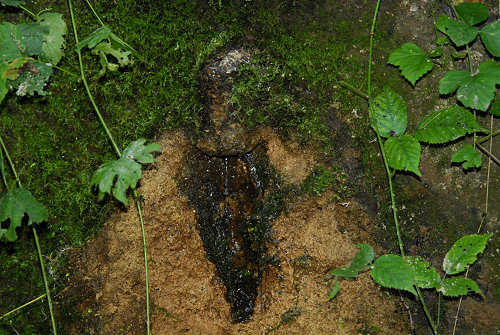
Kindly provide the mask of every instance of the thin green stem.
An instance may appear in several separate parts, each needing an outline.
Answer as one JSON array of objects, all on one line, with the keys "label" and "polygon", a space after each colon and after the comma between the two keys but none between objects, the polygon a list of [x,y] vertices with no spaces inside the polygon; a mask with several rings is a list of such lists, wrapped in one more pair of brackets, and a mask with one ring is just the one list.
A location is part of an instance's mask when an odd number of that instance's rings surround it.
[{"label": "thin green stem", "polygon": [[96,12],[93,7],[90,3],[89,0],[86,0],[86,2],[90,8],[94,15],[102,26],[106,26],[105,25]]},{"label": "thin green stem", "polygon": [[37,234],[36,229],[35,227],[32,227],[32,229],[38,254],[39,260],[41,265],[42,275],[46,293],[49,308],[52,327],[53,333],[55,335],[57,335],[57,331],[56,326],[53,310],[53,307],[51,298],[50,291],[46,274],[42,255]]},{"label": "thin green stem", "polygon": [[[84,73],[82,58],[80,50],[77,47],[76,51],[79,59],[80,75],[88,96],[95,111],[98,117],[100,122],[104,129],[118,157],[121,157],[121,152],[115,142],[113,137],[110,132],[102,116],[90,90]],[[68,0],[68,4],[70,12],[71,20],[76,44],[78,44],[78,35],[77,33],[72,4],[71,0]]]},{"label": "thin green stem", "polygon": [[369,98],[367,94],[349,84],[344,81],[340,80],[339,82],[338,80],[339,85],[351,91],[357,95],[363,98],[368,100],[368,98]]},{"label": "thin green stem", "polygon": [[27,13],[34,18],[36,18],[36,15],[25,7],[21,5],[18,5],[18,7],[25,11]]},{"label": "thin green stem", "polygon": [[42,294],[42,295],[22,305],[17,307],[10,311],[0,316],[0,320],[1,320],[14,313],[32,304],[45,297],[46,295],[47,294]]},{"label": "thin green stem", "polygon": [[143,217],[142,210],[141,201],[140,201],[136,191],[134,189],[134,193],[133,193],[138,212],[139,217],[141,226],[142,237],[143,241],[144,265],[145,269],[145,279],[146,301],[146,318],[147,334],[150,335],[150,313],[149,290],[149,279],[148,266],[147,247],[145,230]]},{"label": "thin green stem", "polygon": [[[395,197],[393,189],[391,173],[385,151],[383,146],[383,142],[381,138],[377,129],[375,129],[377,139],[382,156],[388,179],[391,201],[391,206],[393,214],[396,230],[401,256],[405,256],[403,244],[400,232],[399,222],[397,216],[397,210],[395,201]],[[370,120],[373,120],[373,109],[371,108],[372,102],[371,75],[373,52],[373,44],[375,28],[377,18],[381,0],[378,0],[373,18],[370,34],[369,59],[368,72],[368,83],[367,81]],[[375,128],[376,124],[372,122]]]},{"label": "thin green stem", "polygon": [[437,335],[438,333],[436,326],[428,310],[422,295],[420,289],[419,290],[418,286],[415,286],[418,297],[423,307],[425,313],[430,324],[434,334]]},{"label": "thin green stem", "polygon": [[[40,262],[45,288],[46,293],[48,301],[49,310],[51,318],[53,333],[55,335],[57,334],[54,316],[53,313],[52,303],[49,289],[48,284],[46,277],[44,264],[43,262],[41,250],[39,245],[38,238],[35,227],[33,227],[33,232]],[[22,185],[13,163],[2,139],[0,135],[0,143],[14,175],[19,188],[22,188]]]},{"label": "thin green stem", "polygon": [[491,131],[490,130],[490,134],[477,140],[477,143],[482,143],[486,141],[492,137],[494,137],[499,134],[500,134],[500,130],[496,130],[495,132]]},{"label": "thin green stem", "polygon": [[65,69],[55,65],[51,65],[51,67],[56,69],[64,73],[71,75],[75,77],[79,77],[79,75],[70,71],[66,70]]},{"label": "thin green stem", "polygon": [[19,187],[22,187],[20,180],[15,169],[15,167],[11,159],[7,149],[5,145],[1,136],[0,137],[0,144],[6,157],[12,172],[13,172],[14,175],[17,183]]}]

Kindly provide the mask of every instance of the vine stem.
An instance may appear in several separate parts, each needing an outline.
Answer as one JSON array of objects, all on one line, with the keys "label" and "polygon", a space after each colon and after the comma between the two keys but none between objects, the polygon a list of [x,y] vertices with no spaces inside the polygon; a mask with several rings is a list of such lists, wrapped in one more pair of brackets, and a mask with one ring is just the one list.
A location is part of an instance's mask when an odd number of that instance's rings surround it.
[{"label": "vine stem", "polygon": [[[399,222],[397,216],[397,210],[395,201],[395,197],[393,189],[391,173],[390,169],[384,148],[382,140],[379,134],[378,129],[375,129],[377,139],[384,163],[385,168],[388,179],[391,201],[391,206],[393,214],[396,230],[401,256],[405,256],[403,244],[400,232]],[[370,121],[373,121],[374,119],[372,104],[371,74],[373,53],[373,48],[375,27],[381,0],[378,0],[376,6],[371,27],[370,34],[369,57],[367,86],[368,90],[369,115]],[[375,122],[371,122],[374,128],[378,128]]]},{"label": "vine stem", "polygon": [[[395,200],[395,196],[392,183],[392,176],[381,137],[379,134],[373,113],[375,112],[372,106],[371,74],[372,65],[374,36],[376,23],[381,0],[378,0],[376,6],[371,27],[370,34],[369,54],[368,77],[368,81],[367,85],[368,89],[369,115],[371,123],[374,128],[386,171],[388,180],[391,200],[391,207],[392,209],[401,256],[405,257],[404,247],[400,233],[400,229],[397,214],[397,210]],[[417,295],[422,305],[427,318],[435,335],[438,334],[435,324],[429,312],[425,302],[418,286],[414,285],[416,289]]]},{"label": "vine stem", "polygon": [[47,294],[43,294],[38,297],[22,305],[17,307],[10,311],[0,316],[0,320],[1,320],[14,313],[19,310],[23,309],[23,308],[28,306],[32,304],[45,297],[46,295]]},{"label": "vine stem", "polygon": [[[80,49],[76,47],[76,52],[78,56],[80,72],[80,75],[88,96],[101,124],[103,127],[118,157],[121,157],[121,152],[117,145],[104,120],[89,88],[84,72],[82,58]],[[68,3],[74,36],[76,45],[78,45],[79,40],[78,39],[78,35],[77,33],[72,4],[71,0],[68,0]]]},{"label": "vine stem", "polygon": [[140,221],[142,237],[143,241],[144,264],[145,270],[145,276],[146,298],[146,318],[147,334],[150,335],[150,314],[149,291],[149,279],[148,266],[147,247],[145,229],[141,203],[135,189],[133,193]]},{"label": "vine stem", "polygon": [[[136,190],[134,190],[133,195],[137,208],[140,221],[143,244],[145,274],[146,306],[146,318],[147,334],[150,335],[150,314],[149,291],[149,279],[148,266],[147,247],[145,230],[141,204],[138,197]],[[81,78],[86,90],[87,94],[98,117],[118,157],[121,158],[121,152],[117,145],[104,120],[102,117],[90,91],[84,72],[82,58],[80,49],[76,48],[77,55],[78,55]],[[71,0],[68,0],[68,3],[73,30],[76,44],[78,44],[78,37]],[[102,26],[104,26],[104,24],[99,17],[88,0],[87,3]]]},{"label": "vine stem", "polygon": [[[56,325],[53,310],[53,306],[46,274],[43,259],[36,229],[33,225],[32,230],[34,237],[37,251],[41,267],[42,275],[43,280],[45,288],[51,321],[52,330],[54,335],[57,335]],[[0,135],[0,142],[2,149],[4,152],[10,167],[14,175],[19,188],[22,188],[22,185],[12,160],[11,159],[2,137]]]}]

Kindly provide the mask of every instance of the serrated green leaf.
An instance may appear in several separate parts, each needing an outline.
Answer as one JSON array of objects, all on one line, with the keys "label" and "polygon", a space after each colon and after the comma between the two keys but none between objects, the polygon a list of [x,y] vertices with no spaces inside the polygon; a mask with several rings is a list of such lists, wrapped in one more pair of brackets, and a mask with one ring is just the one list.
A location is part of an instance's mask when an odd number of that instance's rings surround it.
[{"label": "serrated green leaf", "polygon": [[417,296],[413,283],[413,278],[414,276],[412,268],[408,263],[408,262],[398,255],[389,254],[381,256],[375,261],[371,274],[372,277],[375,282],[384,287],[408,291]]},{"label": "serrated green leaf", "polygon": [[436,27],[442,32],[450,37],[450,38],[456,46],[462,46],[467,44],[473,41],[476,37],[479,31],[476,27],[471,26],[464,22],[450,19],[447,15],[443,14],[438,19],[436,23]]},{"label": "serrated green leaf", "polygon": [[480,65],[479,73],[463,81],[457,91],[457,99],[467,107],[483,111],[488,109],[491,102],[494,98],[496,89],[496,85],[500,83],[500,65],[493,60],[484,62]]},{"label": "serrated green leaf", "polygon": [[38,16],[37,19],[41,26],[48,28],[48,32],[43,37],[42,52],[41,59],[49,62],[55,65],[58,63],[64,54],[63,48],[64,46],[64,36],[66,33],[66,24],[62,18],[62,14],[48,12],[50,13],[44,13]]},{"label": "serrated green leaf", "polygon": [[117,60],[120,67],[124,67],[130,64],[130,60],[128,56],[129,56],[131,52],[129,51],[123,51],[119,49],[116,49],[112,47],[111,43],[105,42],[101,42],[94,48],[93,53],[97,54],[101,53],[105,55],[111,55]]},{"label": "serrated green leaf", "polygon": [[420,288],[433,288],[437,286],[440,282],[440,277],[435,268],[429,266],[429,262],[425,261],[418,257],[413,257],[409,256],[405,258],[412,269],[414,274],[414,284]]},{"label": "serrated green leaf", "polygon": [[419,170],[419,166],[421,151],[421,147],[419,142],[411,135],[403,135],[399,137],[391,137],[385,142],[384,147],[390,167],[396,170],[412,172],[419,176],[422,176]]},{"label": "serrated green leaf", "polygon": [[481,39],[484,44],[486,48],[492,55],[496,57],[500,57],[500,20],[497,20],[487,25],[482,29],[480,33]]},{"label": "serrated green leaf", "polygon": [[493,102],[490,107],[489,112],[490,113],[493,115],[498,116],[500,116],[500,100],[496,100],[498,101]]},{"label": "serrated green leaf", "polygon": [[1,5],[4,6],[11,6],[18,7],[20,5],[24,4],[24,1],[14,0],[0,0]]},{"label": "serrated green leaf", "polygon": [[330,292],[328,297],[329,297],[330,300],[334,298],[336,296],[340,289],[339,282],[337,281],[336,280],[334,286]]},{"label": "serrated green leaf", "polygon": [[350,268],[358,272],[363,270],[367,265],[373,261],[374,257],[374,251],[372,247],[368,244],[362,243],[363,244],[358,244],[359,249],[360,249],[355,255],[349,266],[349,268]]},{"label": "serrated green leaf", "polygon": [[12,88],[17,88],[16,93],[19,96],[34,95],[36,92],[40,95],[45,95],[48,93],[43,90],[46,83],[53,72],[52,67],[44,63],[35,62],[30,61],[28,64],[23,67],[24,71],[21,73],[17,79],[8,83]]},{"label": "serrated green leaf", "polygon": [[401,47],[390,54],[388,63],[399,67],[403,76],[413,85],[420,78],[426,73],[432,69],[432,62],[428,54],[421,50],[418,46],[413,43],[405,43]]},{"label": "serrated green leaf", "polygon": [[156,143],[152,143],[145,145],[146,140],[141,138],[135,141],[131,142],[123,152],[122,154],[122,158],[126,158],[137,161],[143,164],[153,163],[155,161],[153,156],[150,153],[161,150],[161,146]]},{"label": "serrated green leaf", "polygon": [[444,296],[455,297],[466,295],[471,291],[476,293],[484,297],[476,282],[468,278],[460,277],[454,277],[452,278],[448,278],[442,281],[437,290],[437,291],[442,293]]},{"label": "serrated green leaf", "polygon": [[464,169],[477,168],[481,166],[481,156],[476,152],[471,144],[466,144],[463,148],[458,151],[454,153],[451,159],[452,162],[457,163],[464,162],[462,165]]},{"label": "serrated green leaf", "polygon": [[19,41],[20,37],[18,37],[16,41],[13,37],[15,37],[18,32],[16,26],[7,22],[3,22],[5,23],[0,24],[0,45],[2,46],[0,49],[0,63],[11,61],[18,58],[22,56],[21,52],[22,46]]},{"label": "serrated green leaf", "polygon": [[456,70],[451,70],[446,73],[441,79],[439,83],[439,88],[440,94],[450,94],[456,91],[461,84],[470,78],[470,73],[466,71]]},{"label": "serrated green leaf", "polygon": [[484,5],[480,3],[475,3],[463,2],[455,7],[457,12],[461,19],[463,19],[467,24],[472,26],[485,21],[488,17],[488,9]]},{"label": "serrated green leaf", "polygon": [[10,219],[10,224],[7,230],[0,228],[0,239],[4,234],[8,241],[14,241],[17,239],[16,228],[21,226],[22,220],[26,213],[28,216],[28,225],[35,223],[40,223],[48,218],[48,214],[46,208],[39,202],[32,195],[29,191],[22,188],[18,188],[7,192],[0,200],[0,223]]},{"label": "serrated green leaf", "polygon": [[91,182],[92,185],[98,185],[99,195],[99,200],[102,200],[105,193],[111,194],[112,193],[114,197],[125,205],[128,205],[128,200],[125,192],[130,188],[135,189],[137,182],[141,177],[141,165],[130,159],[126,158],[120,158],[120,159],[102,164],[93,175]]},{"label": "serrated green leaf", "polygon": [[79,50],[83,49],[85,47],[89,47],[87,48],[92,49],[101,42],[109,37],[111,33],[111,29],[106,26],[102,26],[94,31],[88,36],[77,44],[76,49]]},{"label": "serrated green leaf", "polygon": [[458,106],[453,106],[432,113],[423,118],[417,126],[414,137],[421,142],[436,144],[445,143],[449,142],[476,131],[481,131],[482,129],[474,118],[474,115],[462,107]]},{"label": "serrated green leaf", "polygon": [[407,127],[407,114],[406,110],[407,108],[401,96],[391,90],[386,88],[384,91],[375,98],[371,106],[372,112],[371,114],[373,118],[371,121],[373,129],[382,137],[388,137],[396,135],[402,135],[405,131]]},{"label": "serrated green leaf", "polygon": [[20,24],[16,25],[20,35],[20,40],[22,47],[21,51],[24,56],[37,56],[41,54],[42,50],[43,36],[49,32],[49,28],[43,26],[38,23],[31,23],[27,24]]},{"label": "serrated green leaf", "polygon": [[457,274],[465,271],[467,266],[475,262],[479,253],[483,252],[486,246],[488,240],[492,234],[478,234],[466,235],[455,242],[446,255],[443,261],[443,270],[449,275]]}]

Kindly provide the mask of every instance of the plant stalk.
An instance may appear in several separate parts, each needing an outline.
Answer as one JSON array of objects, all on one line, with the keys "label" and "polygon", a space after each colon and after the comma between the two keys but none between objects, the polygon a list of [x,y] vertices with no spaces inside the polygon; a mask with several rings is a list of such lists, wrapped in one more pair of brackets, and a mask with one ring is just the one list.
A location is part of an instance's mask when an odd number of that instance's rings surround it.
[{"label": "plant stalk", "polygon": [[37,234],[36,229],[35,227],[32,227],[32,229],[38,254],[39,259],[41,266],[43,280],[44,284],[49,308],[52,327],[53,333],[55,335],[57,335],[57,331],[53,311],[53,307],[51,298],[50,291],[46,274],[42,255]]},{"label": "plant stalk", "polygon": [[141,201],[140,201],[136,191],[134,189],[134,193],[133,193],[138,212],[139,217],[141,226],[141,230],[143,242],[144,263],[145,271],[145,279],[146,301],[146,318],[147,334],[150,335],[150,313],[149,290],[149,281],[148,264],[147,249],[145,229],[144,225],[144,221],[142,211]]},{"label": "plant stalk", "polygon": [[14,313],[19,310],[23,309],[23,308],[28,306],[32,304],[45,297],[46,295],[47,294],[42,294],[42,295],[22,305],[17,307],[10,311],[0,316],[0,320],[1,320]]},{"label": "plant stalk", "polygon": [[[375,131],[384,163],[388,179],[391,201],[391,206],[393,214],[396,230],[401,256],[405,256],[403,244],[400,232],[399,222],[397,216],[397,210],[395,201],[395,197],[393,189],[391,173],[385,151],[384,149],[382,140],[377,129]],[[371,122],[374,118],[373,114],[372,105],[371,75],[373,52],[373,42],[376,22],[380,5],[381,0],[378,0],[377,2],[370,32],[369,60],[368,69],[368,81],[367,85],[368,87],[368,91],[369,113],[370,121],[375,128],[377,127],[375,122]]]},{"label": "plant stalk", "polygon": [[[53,310],[51,297],[47,279],[42,255],[36,230],[36,229],[33,225],[32,229],[34,237],[39,259],[41,267],[42,275],[44,283],[50,314],[53,333],[55,335],[57,334],[57,332]],[[19,188],[22,188],[22,185],[13,163],[1,136],[0,137],[0,143],[7,159],[11,169],[14,175]]]},{"label": "plant stalk", "polygon": [[[80,75],[88,96],[101,124],[103,127],[118,157],[121,157],[121,152],[114,140],[114,139],[105,122],[102,116],[90,90],[84,73],[81,51],[77,47],[76,51],[78,56],[80,71]],[[76,45],[79,43],[74,16],[72,4],[71,0],[68,0],[68,4],[70,12],[71,19],[75,40]]]}]

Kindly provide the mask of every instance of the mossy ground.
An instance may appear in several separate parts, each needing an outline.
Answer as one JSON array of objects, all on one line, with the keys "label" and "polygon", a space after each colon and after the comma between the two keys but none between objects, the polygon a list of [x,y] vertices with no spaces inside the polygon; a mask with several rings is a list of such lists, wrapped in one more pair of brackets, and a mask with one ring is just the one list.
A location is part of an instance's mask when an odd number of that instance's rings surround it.
[{"label": "mossy ground", "polygon": [[[86,50],[84,59],[91,90],[117,142],[122,148],[139,137],[152,138],[162,130],[177,127],[192,128],[197,126],[197,113],[202,108],[198,92],[198,69],[206,56],[223,43],[243,43],[254,47],[257,55],[243,71],[233,98],[235,106],[247,109],[245,121],[251,125],[264,124],[277,128],[283,136],[303,143],[312,142],[323,152],[322,164],[333,165],[334,176],[329,175],[310,187],[314,190],[332,181],[342,180],[339,146],[348,140],[360,153],[362,178],[349,177],[353,189],[354,178],[364,192],[384,194],[384,171],[379,164],[378,148],[373,144],[366,113],[366,100],[339,86],[342,79],[362,91],[366,91],[369,30],[374,3],[358,0],[347,6],[336,1],[243,1],[210,5],[205,1],[97,1],[95,9],[114,32],[139,51],[141,58],[125,70],[97,79],[98,61]],[[64,258],[64,249],[85,243],[120,204],[109,199],[99,204],[88,183],[99,164],[116,158],[92,108],[78,77],[56,71],[49,84],[50,96],[20,98],[11,93],[0,105],[0,129],[23,183],[49,210],[49,220],[40,226],[42,250],[46,256],[55,293],[63,289],[65,273],[56,270]],[[20,238],[16,243],[1,242],[0,254],[1,314],[43,293],[40,271],[30,230],[25,227],[18,231]],[[389,53],[402,43],[394,33],[395,17],[388,14],[378,23],[375,46],[374,92],[389,84],[410,101],[412,88],[402,80],[395,69],[384,65]],[[20,334],[49,333],[46,304],[39,302],[14,317],[0,321],[0,334],[14,334],[13,326]],[[80,39],[99,26],[85,3],[74,4]],[[59,66],[77,75],[78,66],[72,33],[67,33],[66,55]],[[39,1],[25,4],[34,12],[49,7],[64,14],[69,28],[70,22],[66,1]],[[0,7],[0,20],[29,21],[20,11]],[[349,126],[349,133],[338,133],[339,122]],[[406,208],[418,209],[430,205],[419,202]],[[442,225],[436,233],[450,233],[449,226]],[[440,222],[439,213],[428,223]],[[410,116],[410,127],[416,124],[415,116]],[[425,100],[424,109],[435,101]],[[382,195],[380,208],[386,208]],[[456,228],[457,235],[466,231]],[[412,239],[410,227],[407,238]]]}]

